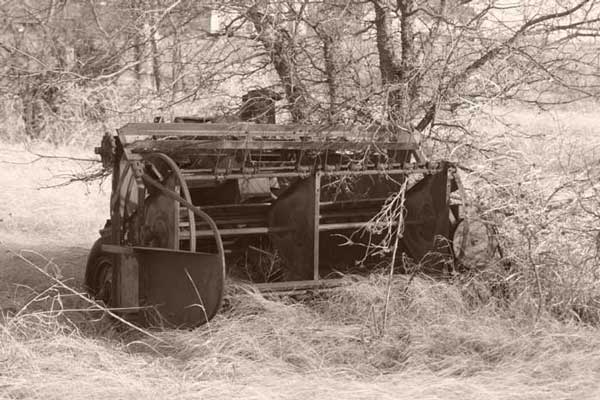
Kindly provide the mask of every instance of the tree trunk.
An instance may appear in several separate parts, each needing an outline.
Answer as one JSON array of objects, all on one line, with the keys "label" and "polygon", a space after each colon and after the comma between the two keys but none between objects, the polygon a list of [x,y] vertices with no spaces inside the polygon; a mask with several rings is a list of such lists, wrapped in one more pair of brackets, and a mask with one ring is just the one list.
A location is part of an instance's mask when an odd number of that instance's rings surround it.
[{"label": "tree trunk", "polygon": [[155,88],[158,93],[161,89],[161,83],[160,60],[156,37],[156,30],[150,35],[150,43],[152,67],[152,73],[153,75]]},{"label": "tree trunk", "polygon": [[48,6],[47,23],[51,23],[54,16],[56,12],[56,6],[57,8],[56,0],[50,0],[50,4]]},{"label": "tree trunk", "polygon": [[173,95],[182,91],[183,87],[182,82],[183,67],[182,60],[181,41],[179,28],[177,27],[176,23],[170,15],[169,20],[171,24],[173,31],[173,41],[171,50],[172,66],[171,73],[172,87],[172,91]]},{"label": "tree trunk", "polygon": [[[158,29],[158,25],[160,22],[153,13],[150,19],[151,26],[148,39],[150,46],[152,69],[152,74],[155,88],[157,92],[160,92],[162,79],[161,78],[160,63],[160,59],[158,45],[157,43],[159,34]],[[151,3],[155,9],[159,9],[160,4],[157,0]]]},{"label": "tree trunk", "polygon": [[335,51],[336,42],[332,35],[323,32],[320,36],[321,36],[323,43],[323,53],[325,68],[325,72],[329,98],[329,103],[328,118],[330,123],[334,122],[337,112],[338,90],[338,79],[337,81],[338,69]]},{"label": "tree trunk", "polygon": [[281,81],[284,88],[286,98],[289,104],[291,116],[294,123],[307,121],[309,112],[308,94],[305,86],[299,77],[296,67],[295,52],[295,45],[288,32],[281,26],[276,23],[273,18],[258,11],[256,7],[252,7],[245,13],[248,20],[252,22],[258,34],[257,38],[269,54],[271,62]]},{"label": "tree trunk", "polygon": [[398,11],[400,15],[401,39],[401,56],[399,57],[396,53],[391,23],[392,19],[391,10],[386,0],[374,0],[376,38],[382,83],[387,92],[387,115],[392,122],[404,126],[409,125],[414,117],[416,99],[418,93],[419,81],[415,65],[414,34],[414,0],[398,0]]},{"label": "tree trunk", "polygon": [[139,32],[135,32],[133,39],[133,51],[134,59],[135,63],[134,68],[135,77],[138,83],[141,83],[142,76],[142,72],[143,52],[143,46]]},{"label": "tree trunk", "polygon": [[402,54],[400,71],[401,71],[400,79],[401,101],[398,106],[401,120],[404,125],[409,125],[414,117],[415,107],[418,98],[419,80],[415,63],[414,34],[414,0],[402,0],[398,2],[400,14],[400,18],[401,34],[400,34]]}]

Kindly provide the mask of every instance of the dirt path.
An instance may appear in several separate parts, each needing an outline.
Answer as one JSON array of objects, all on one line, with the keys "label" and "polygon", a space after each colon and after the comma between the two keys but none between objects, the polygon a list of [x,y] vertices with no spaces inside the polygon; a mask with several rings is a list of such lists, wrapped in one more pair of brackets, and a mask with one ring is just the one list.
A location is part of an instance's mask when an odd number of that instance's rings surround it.
[{"label": "dirt path", "polygon": [[83,159],[93,157],[92,149],[59,148],[43,144],[33,145],[31,149],[18,145],[1,144],[0,149],[0,233],[0,308],[20,308],[28,299],[52,285],[50,280],[15,255],[21,254],[40,267],[45,267],[51,273],[75,288],[81,287],[87,255],[89,248],[98,235],[98,230],[103,226],[108,213],[109,184],[96,181],[86,183],[80,182],[64,185],[72,176],[84,175],[98,167],[95,163],[73,160],[66,158],[39,158],[36,153],[58,157],[75,157]]},{"label": "dirt path", "polygon": [[85,267],[86,260],[89,249],[81,246],[47,246],[39,245],[29,246],[13,243],[3,243],[0,247],[0,309],[18,310],[31,298],[54,284],[51,280],[18,256],[20,255],[54,276],[58,277],[70,286],[81,289]]}]

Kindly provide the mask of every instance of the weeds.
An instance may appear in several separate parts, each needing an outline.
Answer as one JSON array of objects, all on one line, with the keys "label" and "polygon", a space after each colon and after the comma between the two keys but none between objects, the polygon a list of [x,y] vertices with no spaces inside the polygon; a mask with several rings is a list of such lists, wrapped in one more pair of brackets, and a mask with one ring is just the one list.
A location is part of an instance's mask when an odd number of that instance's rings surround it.
[{"label": "weeds", "polygon": [[466,147],[442,149],[438,146],[439,151],[447,151],[460,163],[465,166],[463,177],[477,214],[497,231],[496,237],[502,250],[502,259],[489,260],[486,273],[480,275],[481,283],[497,292],[500,288],[505,297],[536,319],[542,314],[547,313],[562,320],[573,320],[594,325],[599,321],[598,298],[600,294],[598,284],[599,264],[597,241],[600,224],[600,202],[595,190],[599,170],[597,164],[600,135],[589,128],[594,115],[582,115],[566,110],[559,110],[553,119],[549,114],[536,114],[529,110],[519,112],[512,109],[510,113],[496,110],[495,115],[505,114],[502,120],[479,118],[471,122],[470,136],[464,139],[486,149],[482,152]]},{"label": "weeds", "polygon": [[[437,385],[450,378],[473,379],[472,383],[492,391],[497,390],[485,383],[487,374],[498,375],[497,382],[512,381],[513,389],[497,389],[506,398],[520,398],[519,390],[529,390],[532,398],[541,395],[550,382],[557,382],[552,397],[561,398],[561,393],[588,393],[596,377],[590,367],[600,359],[596,330],[560,323],[544,314],[536,324],[517,302],[501,309],[492,301],[470,302],[465,282],[434,282],[418,277],[407,287],[403,278],[394,279],[385,336],[381,335],[372,316],[372,308],[386,304],[387,274],[379,274],[364,278],[357,278],[336,290],[303,303],[269,300],[254,292],[242,288],[230,297],[228,307],[207,326],[191,331],[152,331],[153,337],[135,332],[104,317],[90,324],[90,309],[60,309],[70,302],[54,289],[46,291],[56,308],[43,311],[29,310],[8,318],[0,326],[0,358],[5,359],[3,374],[4,390],[11,396],[58,398],[67,394],[98,398],[121,388],[123,395],[140,398],[152,391],[181,398],[186,393],[211,393],[215,396],[247,396],[249,386],[264,395],[266,379],[284,379],[298,390],[304,385],[323,385],[330,379],[347,381],[354,391],[346,393],[348,398],[360,398],[361,389],[374,394],[369,382],[389,373],[404,381],[410,390],[415,390],[415,373],[422,379],[435,373]],[[388,382],[381,382],[386,398],[406,398],[391,389]],[[443,398],[464,398],[465,388],[456,387]],[[545,385],[534,391],[537,380]],[[73,312],[81,318],[65,317]]]},{"label": "weeds", "polygon": [[[347,285],[303,302],[267,299],[245,288],[238,288],[229,296],[228,305],[209,325],[193,331],[149,331],[153,338],[109,318],[104,310],[94,309],[55,280],[38,292],[32,305],[0,320],[0,397],[16,398],[113,397],[152,397],[185,398],[212,397],[247,398],[315,396],[353,398],[481,398],[484,392],[489,399],[525,398],[595,398],[600,361],[597,327],[600,322],[599,271],[600,206],[598,192],[597,134],[586,129],[598,119],[583,119],[582,126],[565,112],[561,129],[541,117],[517,115],[510,123],[522,131],[545,134],[528,138],[517,137],[493,122],[478,120],[478,134],[468,139],[474,145],[446,149],[466,169],[463,179],[478,215],[495,227],[503,256],[447,281],[436,281],[417,275],[412,279],[378,273],[365,278],[346,277]],[[12,165],[8,168],[27,168],[27,173],[16,177],[7,168],[5,193],[10,203],[1,210],[19,215],[6,218],[2,231],[13,236],[24,229],[31,229],[46,240],[51,237],[81,240],[82,221],[86,221],[85,231],[94,232],[102,212],[77,197],[78,190],[63,189],[40,199],[18,185],[40,168]],[[71,221],[74,208],[82,216],[80,221]],[[268,273],[275,272],[276,262],[268,262]],[[45,169],[56,160],[42,160]],[[25,205],[38,214],[20,210]],[[381,315],[386,315],[385,330],[381,323]]]}]

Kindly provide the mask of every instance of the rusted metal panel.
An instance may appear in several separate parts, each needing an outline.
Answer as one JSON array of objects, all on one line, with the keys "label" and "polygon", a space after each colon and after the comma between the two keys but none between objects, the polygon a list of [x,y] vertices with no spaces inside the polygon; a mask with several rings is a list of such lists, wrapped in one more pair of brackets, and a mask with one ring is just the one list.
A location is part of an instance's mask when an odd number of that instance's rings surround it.
[{"label": "rusted metal panel", "polygon": [[269,213],[268,218],[269,227],[282,230],[270,234],[271,239],[285,263],[285,280],[305,280],[313,278],[315,255],[315,176],[304,179],[299,180],[285,191],[274,203]]},{"label": "rusted metal panel", "polygon": [[107,253],[114,254],[118,260],[113,273],[113,284],[115,296],[112,300],[111,306],[121,308],[138,308],[142,316],[137,320],[148,325],[163,325],[180,328],[190,328],[203,324],[215,315],[220,307],[223,295],[224,277],[224,267],[218,254],[198,253],[165,249],[108,245],[103,245],[102,250]]},{"label": "rusted metal panel", "polygon": [[446,167],[442,172],[429,175],[415,185],[407,192],[405,206],[407,211],[406,220],[422,220],[423,224],[406,224],[401,243],[402,248],[414,261],[422,264],[425,272],[438,272],[452,259],[451,248],[449,244],[450,232],[450,221],[447,191],[448,172]]},{"label": "rusted metal panel", "polygon": [[224,284],[224,268],[218,255],[214,254],[149,248],[134,248],[134,253],[140,267],[140,305],[147,308],[151,307],[153,311],[146,310],[145,320],[150,324],[163,324],[170,327],[183,328],[192,328],[207,322],[215,315],[221,306]]}]

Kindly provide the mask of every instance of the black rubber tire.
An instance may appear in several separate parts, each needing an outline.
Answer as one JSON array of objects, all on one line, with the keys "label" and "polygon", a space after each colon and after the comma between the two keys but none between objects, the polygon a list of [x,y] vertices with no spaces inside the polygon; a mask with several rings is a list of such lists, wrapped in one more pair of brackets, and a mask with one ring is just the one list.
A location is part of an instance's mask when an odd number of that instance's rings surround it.
[{"label": "black rubber tire", "polygon": [[102,252],[101,248],[102,244],[102,239],[98,239],[92,247],[88,256],[86,267],[84,282],[85,289],[91,296],[97,300],[103,301],[105,305],[110,306],[111,299],[113,262],[112,258],[109,254]]}]

